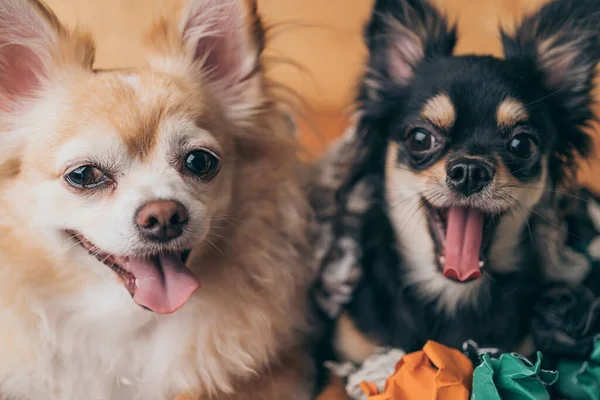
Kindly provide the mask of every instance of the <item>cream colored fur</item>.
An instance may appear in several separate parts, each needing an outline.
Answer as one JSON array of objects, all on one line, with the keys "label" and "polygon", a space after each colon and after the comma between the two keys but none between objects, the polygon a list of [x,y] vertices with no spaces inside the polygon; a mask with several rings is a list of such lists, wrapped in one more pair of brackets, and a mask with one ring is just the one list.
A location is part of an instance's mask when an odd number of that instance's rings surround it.
[{"label": "cream colored fur", "polygon": [[[401,252],[409,261],[405,264],[411,268],[406,275],[410,283],[416,285],[422,295],[437,303],[439,309],[453,315],[459,306],[471,303],[477,299],[476,295],[487,288],[484,281],[480,279],[465,283],[458,283],[446,278],[439,273],[435,258],[436,254],[435,247],[428,225],[426,211],[421,205],[421,199],[425,198],[433,205],[441,208],[449,194],[447,193],[445,160],[438,162],[424,173],[414,173],[405,168],[398,168],[395,163],[398,147],[396,143],[390,142],[387,153],[385,191],[386,199],[390,208],[390,218],[396,233]],[[512,272],[524,255],[511,250],[523,239],[513,232],[522,232],[527,226],[531,210],[539,201],[543,192],[541,189],[546,181],[547,170],[545,166],[540,178],[518,189],[515,180],[503,164],[499,161],[498,172],[489,191],[500,200],[490,201],[487,205],[504,207],[506,203],[501,201],[503,195],[510,194],[516,203],[514,212],[508,213],[502,217],[497,227],[488,255],[489,265],[493,265],[495,272]]]},{"label": "cream colored fur", "polygon": [[[189,53],[191,45],[212,33],[205,29],[219,27],[219,18],[229,19],[225,26],[245,44],[241,72],[247,73],[248,59],[259,56],[251,38],[242,27],[245,15],[237,1],[194,0],[178,19],[172,17],[158,21],[149,37],[152,66],[142,70],[97,72],[92,70],[93,44],[85,34],[65,30],[38,1],[0,0],[0,15],[9,13],[39,34],[33,48],[43,59],[38,71],[40,78],[34,95],[21,99],[9,110],[0,109],[0,247],[0,399],[63,400],[72,399],[172,399],[178,396],[188,399],[310,399],[309,364],[302,350],[306,321],[306,286],[312,274],[305,242],[308,213],[297,177],[299,166],[288,123],[277,110],[259,67],[244,86],[227,74],[217,79],[203,71],[204,63]],[[202,285],[181,309],[170,315],[157,315],[136,305],[113,271],[90,255],[63,231],[74,228],[108,252],[146,251],[131,226],[134,210],[146,201],[164,197],[177,199],[190,210],[190,229],[175,245],[194,248],[188,264]],[[118,166],[120,176],[117,189],[107,195],[82,196],[66,187],[62,174],[71,160],[93,157]],[[172,159],[181,142],[218,151],[223,164],[215,180],[207,184],[192,182],[173,167]],[[188,43],[182,33],[190,21],[197,25]],[[193,10],[217,10],[207,22]]]}]

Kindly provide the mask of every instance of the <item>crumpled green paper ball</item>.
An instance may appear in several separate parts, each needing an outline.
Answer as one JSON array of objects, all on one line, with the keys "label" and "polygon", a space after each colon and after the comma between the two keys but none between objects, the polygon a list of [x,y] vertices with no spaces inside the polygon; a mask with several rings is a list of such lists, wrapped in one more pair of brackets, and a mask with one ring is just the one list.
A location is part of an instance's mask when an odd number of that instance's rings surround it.
[{"label": "crumpled green paper ball", "polygon": [[481,363],[474,371],[473,389],[471,400],[551,400],[546,387],[555,383],[559,373],[540,369],[542,354],[537,352],[537,361],[534,365],[521,355],[514,353],[506,353],[497,358],[493,358],[488,354],[484,354],[481,358]]},{"label": "crumpled green paper ball", "polygon": [[579,361],[561,360],[558,365],[559,378],[557,382],[557,389],[564,397],[574,400],[600,400],[600,334],[594,339],[594,348],[589,359],[583,362]]}]

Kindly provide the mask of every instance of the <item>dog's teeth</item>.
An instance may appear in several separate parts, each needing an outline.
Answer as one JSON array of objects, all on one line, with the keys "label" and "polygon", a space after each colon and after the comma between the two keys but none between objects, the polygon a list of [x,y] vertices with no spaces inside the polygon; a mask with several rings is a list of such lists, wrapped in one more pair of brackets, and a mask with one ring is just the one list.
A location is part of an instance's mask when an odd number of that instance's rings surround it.
[{"label": "dog's teeth", "polygon": [[439,259],[440,264],[442,264],[442,266],[445,262],[445,258],[444,256],[440,256]]},{"label": "dog's teeth", "polygon": [[138,287],[139,287],[139,279],[136,278],[135,281],[135,286]]},{"label": "dog's teeth", "polygon": [[483,268],[485,264],[484,261],[479,261],[479,268]]}]

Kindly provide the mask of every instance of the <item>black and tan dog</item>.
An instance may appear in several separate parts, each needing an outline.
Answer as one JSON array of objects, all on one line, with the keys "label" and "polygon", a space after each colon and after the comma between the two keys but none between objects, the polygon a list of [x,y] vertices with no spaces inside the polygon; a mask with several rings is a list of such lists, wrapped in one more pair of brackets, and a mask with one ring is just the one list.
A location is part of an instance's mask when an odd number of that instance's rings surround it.
[{"label": "black and tan dog", "polygon": [[[537,250],[540,241],[531,239],[532,220],[543,196],[550,204],[573,176],[576,158],[587,154],[591,141],[582,129],[593,119],[591,93],[595,67],[600,56],[599,40],[600,0],[557,1],[546,6],[536,14],[524,20],[514,33],[502,33],[505,59],[488,56],[452,56],[457,34],[430,4],[417,0],[378,0],[364,36],[370,54],[358,97],[357,146],[353,170],[337,195],[337,201],[347,204],[332,232],[340,237],[346,235],[351,207],[358,207],[360,216],[354,224],[356,244],[349,239],[340,247],[357,250],[361,274],[339,320],[334,337],[341,357],[359,362],[377,345],[396,346],[412,352],[431,339],[456,347],[471,338],[480,344],[512,349],[519,347],[526,335],[533,297],[542,278]],[[369,203],[353,204],[348,199],[370,185]],[[569,280],[581,280],[581,270],[573,270]]]}]

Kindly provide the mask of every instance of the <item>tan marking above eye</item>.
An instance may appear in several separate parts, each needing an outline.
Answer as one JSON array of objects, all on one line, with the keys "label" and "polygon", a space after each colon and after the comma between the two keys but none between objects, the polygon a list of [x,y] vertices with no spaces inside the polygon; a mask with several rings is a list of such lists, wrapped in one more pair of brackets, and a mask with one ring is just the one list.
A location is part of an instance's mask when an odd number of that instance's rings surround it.
[{"label": "tan marking above eye", "polygon": [[449,96],[445,93],[440,93],[427,100],[427,101],[421,111],[421,116],[436,126],[442,129],[451,129],[455,122],[456,118],[456,113],[454,105]]},{"label": "tan marking above eye", "polygon": [[508,128],[512,127],[518,123],[527,121],[529,117],[528,113],[523,103],[518,100],[509,97],[503,100],[498,106],[496,112],[497,126],[500,128]]}]

